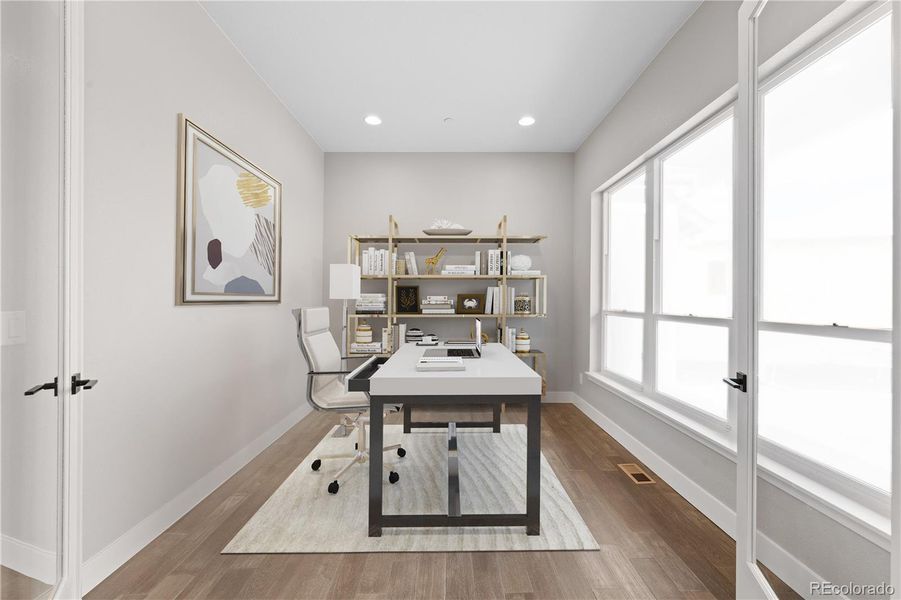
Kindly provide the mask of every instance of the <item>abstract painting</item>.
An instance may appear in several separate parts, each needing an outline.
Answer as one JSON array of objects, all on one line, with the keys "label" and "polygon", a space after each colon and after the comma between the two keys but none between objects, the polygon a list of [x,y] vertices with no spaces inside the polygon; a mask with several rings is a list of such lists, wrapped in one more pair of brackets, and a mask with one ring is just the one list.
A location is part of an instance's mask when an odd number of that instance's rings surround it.
[{"label": "abstract painting", "polygon": [[280,183],[180,114],[179,194],[178,303],[196,303],[251,302],[280,302],[281,187]]}]

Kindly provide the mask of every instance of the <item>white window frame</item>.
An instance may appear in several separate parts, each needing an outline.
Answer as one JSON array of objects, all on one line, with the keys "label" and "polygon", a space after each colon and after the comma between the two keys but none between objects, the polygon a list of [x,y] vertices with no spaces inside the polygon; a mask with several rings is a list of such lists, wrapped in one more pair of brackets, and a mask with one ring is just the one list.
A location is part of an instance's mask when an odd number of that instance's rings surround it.
[{"label": "white window frame", "polygon": [[[697,115],[677,130],[679,135],[672,134],[630,166],[625,174],[617,176],[597,190],[601,202],[602,270],[600,281],[601,314],[598,350],[600,360],[594,361],[602,377],[638,393],[630,395],[631,400],[657,411],[649,402],[656,402],[701,426],[694,429],[696,433],[718,444],[705,430],[724,435],[734,450],[735,444],[736,406],[733,398],[728,399],[726,421],[656,390],[657,324],[661,321],[668,321],[725,326],[729,329],[729,373],[735,371],[734,319],[660,314],[660,185],[660,162],[733,115],[735,94],[732,90],[706,110],[708,116]],[[645,284],[645,306],[643,312],[607,310],[607,250],[610,194],[633,180],[643,171],[646,177]],[[889,493],[821,463],[798,454],[771,440],[759,438],[759,450],[763,456],[883,516],[890,515],[891,499]],[[768,74],[759,87],[758,98],[891,12],[891,3],[885,2],[863,10],[777,66],[763,65]],[[643,319],[643,383],[606,370],[604,353],[606,346],[604,321],[608,315]],[[892,343],[892,330],[838,326],[759,321],[758,330]]]},{"label": "white window frame", "polygon": [[[657,328],[659,322],[664,321],[725,327],[728,331],[730,341],[729,372],[733,369],[732,344],[733,331],[732,318],[669,314],[659,312],[661,304],[660,203],[662,190],[660,181],[661,165],[664,160],[732,117],[734,106],[730,105],[708,118],[652,156],[601,192],[602,207],[603,267],[602,285],[601,356],[600,365],[602,375],[688,417],[694,421],[728,436],[733,428],[735,408],[732,399],[727,399],[727,418],[723,419],[657,390]],[[609,196],[642,175],[645,174],[645,306],[642,312],[607,309],[607,300],[609,292],[608,267]],[[643,356],[642,383],[605,369],[606,332],[603,324],[608,316],[639,318],[643,320]]]}]

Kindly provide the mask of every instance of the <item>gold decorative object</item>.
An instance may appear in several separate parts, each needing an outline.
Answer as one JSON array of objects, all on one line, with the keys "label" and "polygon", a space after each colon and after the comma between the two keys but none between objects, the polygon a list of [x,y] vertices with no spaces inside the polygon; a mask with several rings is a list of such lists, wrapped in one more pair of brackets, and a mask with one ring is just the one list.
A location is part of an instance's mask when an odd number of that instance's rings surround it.
[{"label": "gold decorative object", "polygon": [[530,296],[526,295],[517,295],[514,299],[514,314],[531,314],[532,308],[532,301]]},{"label": "gold decorative object", "polygon": [[447,251],[446,248],[441,247],[435,256],[426,258],[425,262],[427,269],[427,274],[431,275],[435,274],[433,270],[437,267],[438,263]]}]

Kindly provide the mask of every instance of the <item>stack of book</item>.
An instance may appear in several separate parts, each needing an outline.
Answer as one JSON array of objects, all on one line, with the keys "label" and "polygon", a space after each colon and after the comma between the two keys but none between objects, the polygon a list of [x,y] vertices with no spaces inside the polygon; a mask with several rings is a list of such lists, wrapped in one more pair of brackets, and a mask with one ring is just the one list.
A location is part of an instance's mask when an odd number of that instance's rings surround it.
[{"label": "stack of book", "polygon": [[416,261],[415,253],[411,251],[407,251],[404,256],[406,263],[406,270],[408,275],[419,275],[418,269]]},{"label": "stack of book", "polygon": [[417,343],[423,341],[423,333],[420,329],[416,328],[412,328],[407,331],[405,337],[407,343]]},{"label": "stack of book", "polygon": [[387,303],[386,294],[382,293],[362,293],[360,297],[356,302],[356,314],[374,314],[385,313],[387,308]]},{"label": "stack of book", "polygon": [[508,251],[505,256],[502,250],[496,249],[487,251],[487,275],[500,275],[506,273],[506,266],[509,262],[510,252]]},{"label": "stack of book", "polygon": [[517,276],[526,277],[533,276],[537,276],[541,275],[541,271],[534,269],[530,269],[528,270],[511,270],[509,275],[514,277]]},{"label": "stack of book", "polygon": [[381,341],[375,342],[376,341],[368,343],[359,343],[355,342],[351,344],[351,352],[357,354],[373,354],[382,352],[383,347]]},{"label": "stack of book", "polygon": [[422,314],[454,314],[454,302],[447,296],[426,296],[424,300],[422,300],[420,308]]},{"label": "stack of book", "polygon": [[500,314],[500,288],[496,286],[489,286],[486,291],[485,314]]},{"label": "stack of book", "polygon": [[383,276],[388,275],[396,258],[396,254],[389,253],[388,249],[376,249],[371,247],[362,251],[361,256],[361,265],[362,275]]},{"label": "stack of book", "polygon": [[505,330],[503,343],[511,352],[515,352],[516,334],[516,327],[506,327]]},{"label": "stack of book", "polygon": [[445,265],[440,273],[443,275],[455,275],[459,276],[474,275],[478,274],[478,267],[474,265]]},{"label": "stack of book", "polygon": [[[495,286],[489,286],[486,291],[485,314],[501,314],[502,306],[500,292],[500,288]],[[515,288],[508,285],[507,290],[506,306],[508,315],[513,312],[515,293]]]}]

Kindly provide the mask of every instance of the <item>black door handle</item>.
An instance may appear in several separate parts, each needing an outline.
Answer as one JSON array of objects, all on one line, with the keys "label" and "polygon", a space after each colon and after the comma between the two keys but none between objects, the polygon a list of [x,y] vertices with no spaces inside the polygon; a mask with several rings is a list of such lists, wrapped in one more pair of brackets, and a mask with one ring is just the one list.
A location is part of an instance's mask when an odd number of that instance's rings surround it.
[{"label": "black door handle", "polygon": [[736,378],[723,378],[723,382],[724,382],[731,387],[739,390],[742,392],[747,393],[747,374],[740,372],[736,372]]},{"label": "black door handle", "polygon": [[33,387],[25,391],[24,394],[26,396],[30,396],[35,394],[40,391],[44,390],[48,390],[52,389],[54,393],[54,396],[57,396],[58,389],[57,386],[57,378],[54,378],[52,382],[47,382]]},{"label": "black door handle", "polygon": [[72,376],[72,394],[74,395],[78,393],[81,387],[88,390],[96,386],[98,380],[81,379],[81,373],[77,373]]}]

